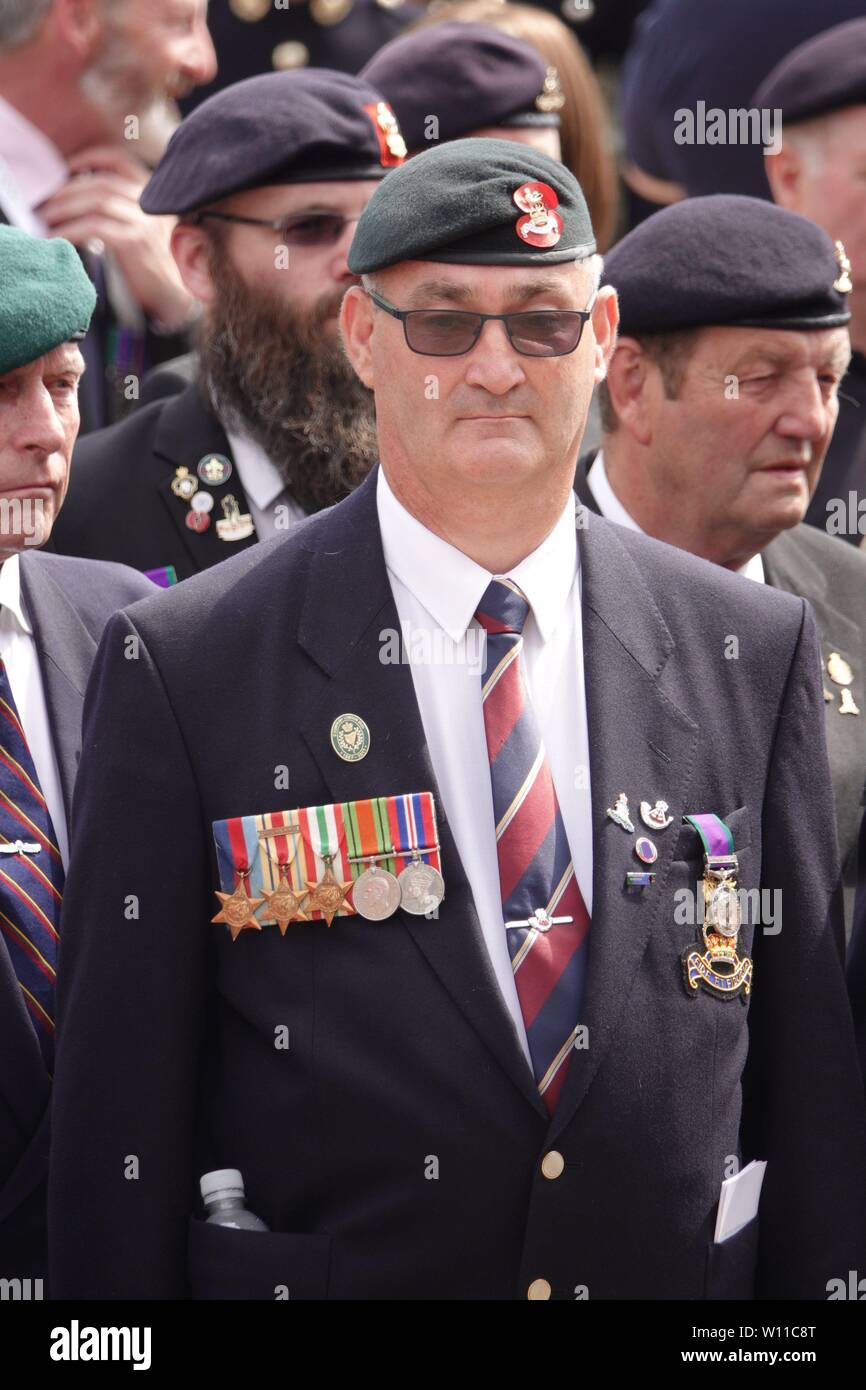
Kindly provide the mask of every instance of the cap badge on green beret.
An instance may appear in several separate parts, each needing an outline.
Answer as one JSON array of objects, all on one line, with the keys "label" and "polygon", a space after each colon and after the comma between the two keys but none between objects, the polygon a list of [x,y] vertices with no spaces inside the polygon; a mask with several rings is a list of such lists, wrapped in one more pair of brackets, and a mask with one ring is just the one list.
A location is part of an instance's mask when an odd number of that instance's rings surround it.
[{"label": "cap badge on green beret", "polygon": [[559,201],[558,196],[552,187],[542,182],[528,182],[521,185],[513,194],[513,200],[525,215],[517,220],[516,232],[526,242],[533,246],[549,248],[555,246],[561,238],[564,225],[561,215],[555,211]]},{"label": "cap badge on green beret", "polygon": [[390,105],[383,101],[363,105],[374,125],[379,142],[381,155],[381,165],[386,166],[396,166],[403,163],[407,154],[407,147],[400,132],[396,116]]},{"label": "cap badge on green beret", "polygon": [[544,112],[558,112],[565,104],[565,98],[557,68],[552,65],[548,65],[541,91],[535,99],[535,106],[537,110]]},{"label": "cap badge on green beret", "polygon": [[834,290],[842,294],[850,294],[853,289],[853,282],[851,278],[851,263],[846,253],[844,245],[841,240],[836,240],[834,250],[840,273],[833,285]]}]

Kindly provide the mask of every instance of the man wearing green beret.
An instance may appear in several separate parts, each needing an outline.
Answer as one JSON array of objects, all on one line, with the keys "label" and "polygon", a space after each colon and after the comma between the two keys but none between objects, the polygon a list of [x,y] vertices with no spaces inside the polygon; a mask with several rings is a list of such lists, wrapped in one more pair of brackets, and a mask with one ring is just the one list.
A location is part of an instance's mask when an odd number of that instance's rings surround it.
[{"label": "man wearing green beret", "polygon": [[[52,1181],[52,1271],[59,1297],[310,1299],[820,1298],[866,1255],[866,1117],[837,945],[838,879],[815,622],[806,604],[594,517],[577,506],[572,484],[590,397],[615,347],[617,295],[603,287],[584,195],[568,169],[525,145],[471,137],[421,154],[383,179],[357,224],[340,324],[348,356],[375,398],[381,464],[349,498],[274,540],[117,616],[104,639],[85,719],[77,834],[67,891]],[[267,1227],[211,1210],[215,1185]],[[136,921],[123,921],[123,892],[137,894]]]},{"label": "man wearing green beret", "polygon": [[0,227],[0,1277],[14,1281],[44,1279],[46,1272],[45,1209],[49,1108],[55,1049],[55,992],[60,918],[84,689],[101,634],[110,614],[153,588],[140,576],[119,566],[44,555],[37,549],[48,537],[66,491],[70,458],[79,427],[78,390],[84,366],[79,345],[93,313],[95,292],[72,245],[62,240],[38,240],[12,228]]}]

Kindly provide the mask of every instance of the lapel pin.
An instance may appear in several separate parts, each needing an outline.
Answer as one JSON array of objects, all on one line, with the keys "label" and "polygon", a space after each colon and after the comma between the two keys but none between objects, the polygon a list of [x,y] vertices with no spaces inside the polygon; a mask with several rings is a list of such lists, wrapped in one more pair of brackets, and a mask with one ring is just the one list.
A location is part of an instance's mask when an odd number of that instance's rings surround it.
[{"label": "lapel pin", "polygon": [[658,850],[654,843],[647,837],[641,836],[636,839],[634,848],[637,856],[643,863],[650,864],[655,863],[658,857]]},{"label": "lapel pin", "polygon": [[174,495],[184,501],[189,502],[198,490],[198,484],[195,478],[184,465],[175,469],[175,475],[171,483],[171,490]]},{"label": "lapel pin", "polygon": [[330,734],[332,747],[339,757],[348,762],[357,762],[364,758],[369,750],[371,741],[370,731],[364,720],[352,712],[338,716],[332,723]]},{"label": "lapel pin", "polygon": [[224,518],[216,522],[216,529],[219,539],[225,542],[235,542],[248,538],[254,534],[254,525],[250,513],[241,513],[237,501],[233,495],[229,494],[222,499],[222,507]]},{"label": "lapel pin", "polygon": [[649,828],[659,832],[664,830],[673,822],[673,816],[667,815],[668,809],[668,803],[663,800],[657,800],[652,807],[648,801],[640,801],[640,813],[643,823]]},{"label": "lapel pin", "polygon": [[616,798],[614,806],[606,808],[606,814],[618,825],[629,833],[633,833],[635,828],[629,814],[627,794],[619,793]]},{"label": "lapel pin", "polygon": [[836,684],[842,686],[849,686],[853,680],[853,674],[851,666],[838,652],[831,652],[827,659],[826,666],[829,677]]},{"label": "lapel pin", "polygon": [[628,889],[641,888],[654,885],[656,878],[655,872],[637,871],[627,871],[625,877],[625,887]]},{"label": "lapel pin", "polygon": [[233,469],[232,463],[226,456],[218,454],[207,454],[199,461],[196,470],[199,479],[204,483],[212,487],[220,486],[226,483],[232,475]]},{"label": "lapel pin", "polygon": [[848,688],[842,688],[841,693],[839,712],[843,715],[859,715],[860,711],[853,698],[852,691]]}]

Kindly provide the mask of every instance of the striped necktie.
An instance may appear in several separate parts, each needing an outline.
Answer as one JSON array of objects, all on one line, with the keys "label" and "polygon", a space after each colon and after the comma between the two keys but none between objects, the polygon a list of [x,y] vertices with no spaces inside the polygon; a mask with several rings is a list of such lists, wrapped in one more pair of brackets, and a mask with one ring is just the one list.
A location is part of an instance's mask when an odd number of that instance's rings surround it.
[{"label": "striped necktie", "polygon": [[553,1115],[563,1085],[578,1026],[584,986],[590,920],[573,869],[571,855],[547,757],[521,671],[522,631],[531,607],[520,589],[508,579],[495,579],[488,585],[475,616],[487,634],[482,696],[488,756],[490,762],[503,919],[536,1082],[549,1114]]},{"label": "striped necktie", "polygon": [[53,1072],[54,1042],[54,1002],[58,944],[58,926],[64,874],[55,832],[14,701],[5,664],[0,660],[0,846],[18,843],[39,848],[37,852],[0,852],[0,928],[49,1072]]}]

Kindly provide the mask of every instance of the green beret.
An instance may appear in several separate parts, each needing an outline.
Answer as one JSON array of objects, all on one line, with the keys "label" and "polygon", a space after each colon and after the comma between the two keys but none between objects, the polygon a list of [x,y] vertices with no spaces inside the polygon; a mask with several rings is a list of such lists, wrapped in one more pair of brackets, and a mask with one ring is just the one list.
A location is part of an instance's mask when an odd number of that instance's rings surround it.
[{"label": "green beret", "polygon": [[416,260],[451,263],[506,265],[559,263],[585,259],[596,251],[596,242],[581,186],[567,167],[525,143],[486,138],[465,138],[430,149],[390,172],[377,188],[359,220],[348,256],[349,271],[357,275],[371,273],[403,261]]},{"label": "green beret", "polygon": [[37,360],[61,344],[85,336],[97,300],[95,290],[74,247],[64,239],[38,239],[12,227],[0,226],[0,376]]}]

